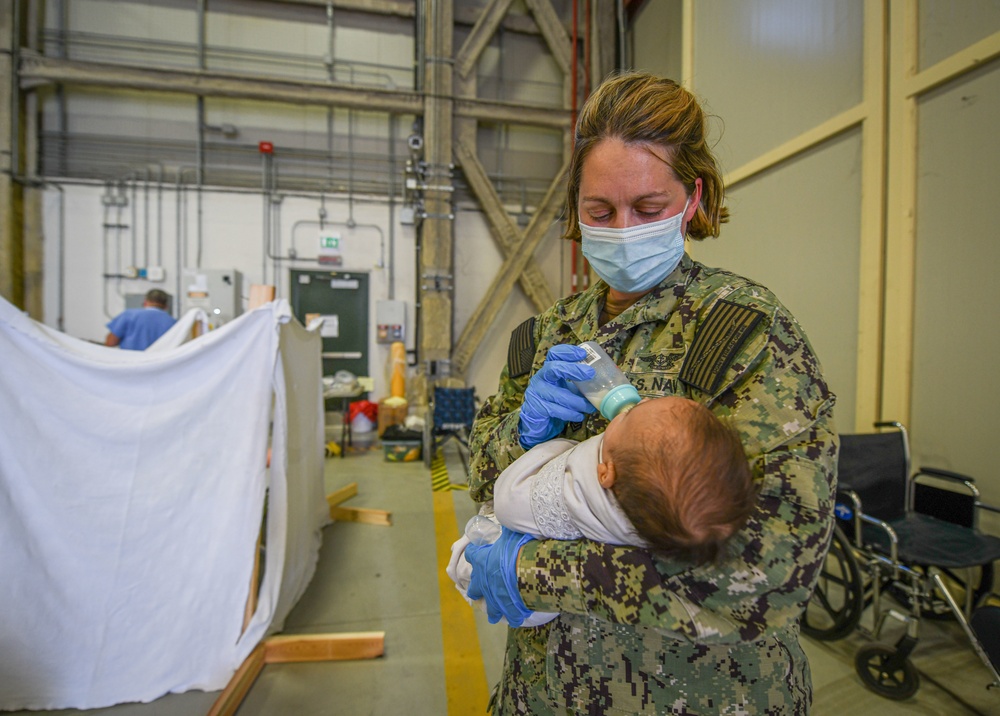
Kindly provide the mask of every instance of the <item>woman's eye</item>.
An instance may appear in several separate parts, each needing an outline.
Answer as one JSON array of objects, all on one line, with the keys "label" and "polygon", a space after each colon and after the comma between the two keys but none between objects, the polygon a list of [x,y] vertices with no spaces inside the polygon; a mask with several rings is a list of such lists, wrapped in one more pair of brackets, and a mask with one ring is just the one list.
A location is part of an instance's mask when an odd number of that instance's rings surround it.
[{"label": "woman's eye", "polygon": [[662,212],[662,208],[656,208],[654,209],[636,209],[636,213],[641,216],[648,217],[653,217],[657,216]]}]

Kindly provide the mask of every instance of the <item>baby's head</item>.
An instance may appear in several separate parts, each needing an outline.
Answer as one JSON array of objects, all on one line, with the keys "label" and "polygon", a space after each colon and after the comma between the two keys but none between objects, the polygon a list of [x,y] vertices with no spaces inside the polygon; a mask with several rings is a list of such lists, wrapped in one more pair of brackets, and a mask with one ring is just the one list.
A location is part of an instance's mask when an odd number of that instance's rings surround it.
[{"label": "baby's head", "polygon": [[685,398],[669,396],[644,401],[612,420],[604,434],[598,476],[601,485],[613,491],[624,512],[638,532],[658,553],[699,564],[713,561],[721,555],[724,545],[746,522],[755,505],[757,494],[739,436],[703,405]]}]

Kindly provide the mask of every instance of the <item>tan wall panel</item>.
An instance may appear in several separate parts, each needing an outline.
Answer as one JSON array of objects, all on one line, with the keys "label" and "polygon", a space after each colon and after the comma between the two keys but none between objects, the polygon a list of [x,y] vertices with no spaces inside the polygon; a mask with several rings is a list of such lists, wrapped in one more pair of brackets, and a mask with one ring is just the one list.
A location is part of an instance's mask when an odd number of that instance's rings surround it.
[{"label": "tan wall panel", "polygon": [[706,100],[708,110],[719,117],[725,129],[718,150],[728,172],[859,103],[862,99],[863,3],[847,2],[802,3],[797,0],[772,0],[768,2],[732,2],[728,0],[701,0],[694,4],[694,54],[693,87],[696,94]]},{"label": "tan wall panel", "polygon": [[996,470],[996,407],[1000,402],[1000,386],[995,365],[1000,351],[1000,317],[995,310],[1000,254],[994,210],[996,191],[1000,184],[1000,148],[996,141],[996,117],[1000,115],[1000,63],[996,62],[922,98],[919,107],[917,221],[911,423],[915,465],[936,466],[974,475],[987,502],[1000,503],[1000,478]]},{"label": "tan wall panel", "polygon": [[646,3],[636,17],[632,26],[632,47],[633,65],[635,69],[648,71],[680,82],[682,69],[682,0],[660,0]]},{"label": "tan wall panel", "polygon": [[970,45],[985,38],[1000,27],[1000,3],[995,0],[921,0],[918,4],[919,42],[918,47],[919,69],[925,69]]},{"label": "tan wall panel", "polygon": [[859,278],[860,184],[860,130],[854,130],[735,188],[728,196],[732,217],[718,240],[688,243],[691,255],[707,264],[722,267],[752,278],[775,292],[802,325],[822,363],[827,380],[837,395],[836,423],[842,431],[854,428]]}]

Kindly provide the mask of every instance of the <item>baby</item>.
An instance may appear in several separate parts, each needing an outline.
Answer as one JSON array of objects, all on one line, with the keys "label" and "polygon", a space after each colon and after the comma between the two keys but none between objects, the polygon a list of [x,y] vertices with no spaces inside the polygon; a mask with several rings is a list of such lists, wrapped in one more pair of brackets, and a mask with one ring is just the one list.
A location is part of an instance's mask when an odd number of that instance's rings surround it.
[{"label": "baby", "polygon": [[[669,396],[644,401],[616,415],[603,433],[581,442],[558,438],[535,446],[505,469],[494,484],[495,519],[508,528],[540,538],[580,539],[645,547],[667,558],[701,565],[719,558],[729,539],[744,525],[755,506],[757,494],[739,436],[703,405],[685,398]],[[464,537],[454,544],[448,572],[464,595],[472,569],[463,556],[468,540]]]}]

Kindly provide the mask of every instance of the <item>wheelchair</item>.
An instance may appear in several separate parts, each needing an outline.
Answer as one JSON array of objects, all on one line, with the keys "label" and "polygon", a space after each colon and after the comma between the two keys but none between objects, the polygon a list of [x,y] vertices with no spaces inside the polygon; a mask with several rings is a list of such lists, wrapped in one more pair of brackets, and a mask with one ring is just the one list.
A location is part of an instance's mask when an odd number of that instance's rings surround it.
[{"label": "wheelchair", "polygon": [[468,439],[477,410],[474,388],[454,388],[435,386],[428,407],[423,436],[423,452],[425,465],[429,468],[438,451],[448,439],[453,438],[459,443],[459,451],[467,478],[469,467]]},{"label": "wheelchair", "polygon": [[[874,433],[841,435],[835,527],[830,549],[816,588],[802,617],[802,633],[819,640],[840,640],[857,629],[871,641],[855,654],[855,669],[865,686],[881,696],[899,701],[911,697],[919,689],[919,674],[909,657],[917,645],[920,619],[955,618],[993,678],[987,689],[1000,685],[1000,607],[983,604],[992,591],[994,560],[1000,559],[1000,539],[978,531],[979,510],[1000,511],[981,502],[973,478],[945,470],[921,468],[911,475],[907,432],[899,422],[879,422]],[[888,618],[904,623],[905,631],[892,647],[878,641]],[[861,626],[862,613],[871,608],[871,629]]]}]

